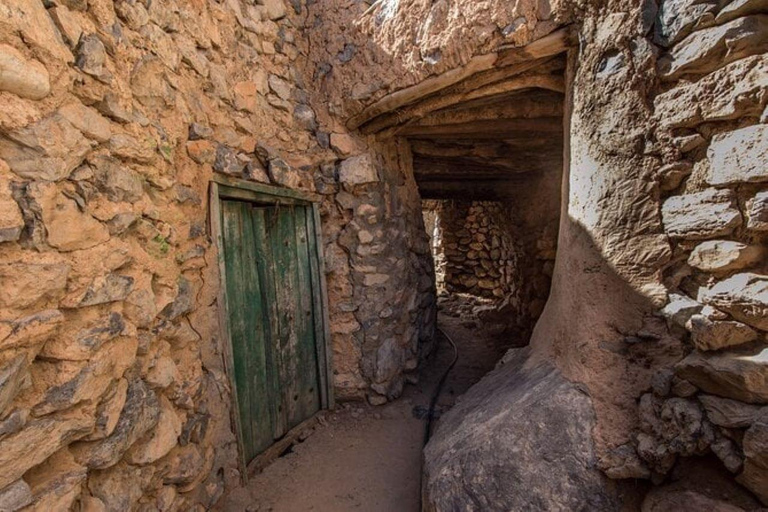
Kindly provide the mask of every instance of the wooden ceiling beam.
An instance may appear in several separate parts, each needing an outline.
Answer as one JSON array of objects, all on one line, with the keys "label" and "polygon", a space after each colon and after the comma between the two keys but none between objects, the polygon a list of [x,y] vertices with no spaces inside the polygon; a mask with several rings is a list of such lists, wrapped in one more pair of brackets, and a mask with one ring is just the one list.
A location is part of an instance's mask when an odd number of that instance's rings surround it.
[{"label": "wooden ceiling beam", "polygon": [[517,75],[531,62],[563,53],[568,47],[570,43],[570,31],[568,27],[564,27],[547,35],[523,47],[517,48],[503,48],[501,53],[493,53],[473,57],[467,64],[427,79],[417,84],[391,93],[378,100],[347,120],[346,125],[348,129],[353,130],[358,128],[383,114],[394,111],[451,86],[459,83],[479,73],[495,68],[501,68],[518,65],[521,69],[515,70]]}]

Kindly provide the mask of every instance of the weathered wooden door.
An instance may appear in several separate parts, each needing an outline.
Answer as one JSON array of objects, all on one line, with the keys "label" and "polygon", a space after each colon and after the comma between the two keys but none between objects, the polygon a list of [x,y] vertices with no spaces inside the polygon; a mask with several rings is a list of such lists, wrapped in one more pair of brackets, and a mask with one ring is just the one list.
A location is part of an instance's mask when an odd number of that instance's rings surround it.
[{"label": "weathered wooden door", "polygon": [[321,300],[315,219],[311,206],[302,204],[279,205],[261,204],[257,202],[223,199],[220,204],[222,237],[224,257],[229,336],[231,342],[240,429],[246,465],[292,428],[314,415],[323,405],[326,381],[322,336]]}]

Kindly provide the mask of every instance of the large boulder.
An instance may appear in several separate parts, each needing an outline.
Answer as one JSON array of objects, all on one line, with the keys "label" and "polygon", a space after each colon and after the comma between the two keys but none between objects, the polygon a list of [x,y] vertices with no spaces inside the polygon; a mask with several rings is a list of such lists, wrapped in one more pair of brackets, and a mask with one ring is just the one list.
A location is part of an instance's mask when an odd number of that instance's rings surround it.
[{"label": "large boulder", "polygon": [[510,352],[504,365],[488,375],[464,395],[457,405],[442,418],[434,436],[425,448],[423,491],[427,510],[437,511],[508,510],[620,510],[622,501],[621,485],[610,480],[597,469],[591,433],[596,421],[590,397],[548,364],[525,367],[529,349],[518,349]]}]

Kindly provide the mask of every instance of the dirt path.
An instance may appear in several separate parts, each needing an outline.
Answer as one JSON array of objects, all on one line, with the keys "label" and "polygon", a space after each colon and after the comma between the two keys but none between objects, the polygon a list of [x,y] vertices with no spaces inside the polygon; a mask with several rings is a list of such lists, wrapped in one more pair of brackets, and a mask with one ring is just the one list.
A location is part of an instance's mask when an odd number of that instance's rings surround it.
[{"label": "dirt path", "polygon": [[[251,480],[247,488],[238,489],[222,499],[219,509],[227,512],[244,511],[302,512],[307,511],[332,512],[360,511],[371,512],[417,512],[420,508],[421,457],[425,420],[417,418],[426,409],[437,382],[450,361],[453,353],[447,341],[441,337],[437,351],[425,367],[418,385],[406,387],[403,397],[382,407],[373,407],[363,404],[342,404],[334,411],[327,413],[312,435]],[[460,358],[446,382],[438,404],[438,410],[452,406],[458,396],[491,369],[504,350],[494,346],[489,337],[478,334],[476,330],[462,326],[459,319],[440,315],[439,324],[459,346]]]}]

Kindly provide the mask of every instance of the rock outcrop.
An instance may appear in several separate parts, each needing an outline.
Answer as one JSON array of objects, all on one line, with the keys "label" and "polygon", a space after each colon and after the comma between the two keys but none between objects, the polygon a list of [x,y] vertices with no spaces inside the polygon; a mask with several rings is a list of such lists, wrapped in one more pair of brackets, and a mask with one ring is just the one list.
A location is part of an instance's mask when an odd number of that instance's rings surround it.
[{"label": "rock outcrop", "polygon": [[610,481],[596,466],[597,461],[591,433],[596,421],[589,396],[550,365],[542,363],[526,367],[529,354],[528,349],[514,349],[504,357],[503,363],[462,397],[455,407],[442,417],[437,430],[425,449],[423,489],[424,503],[427,510],[442,511],[467,510],[619,510],[623,498],[621,485]]}]

